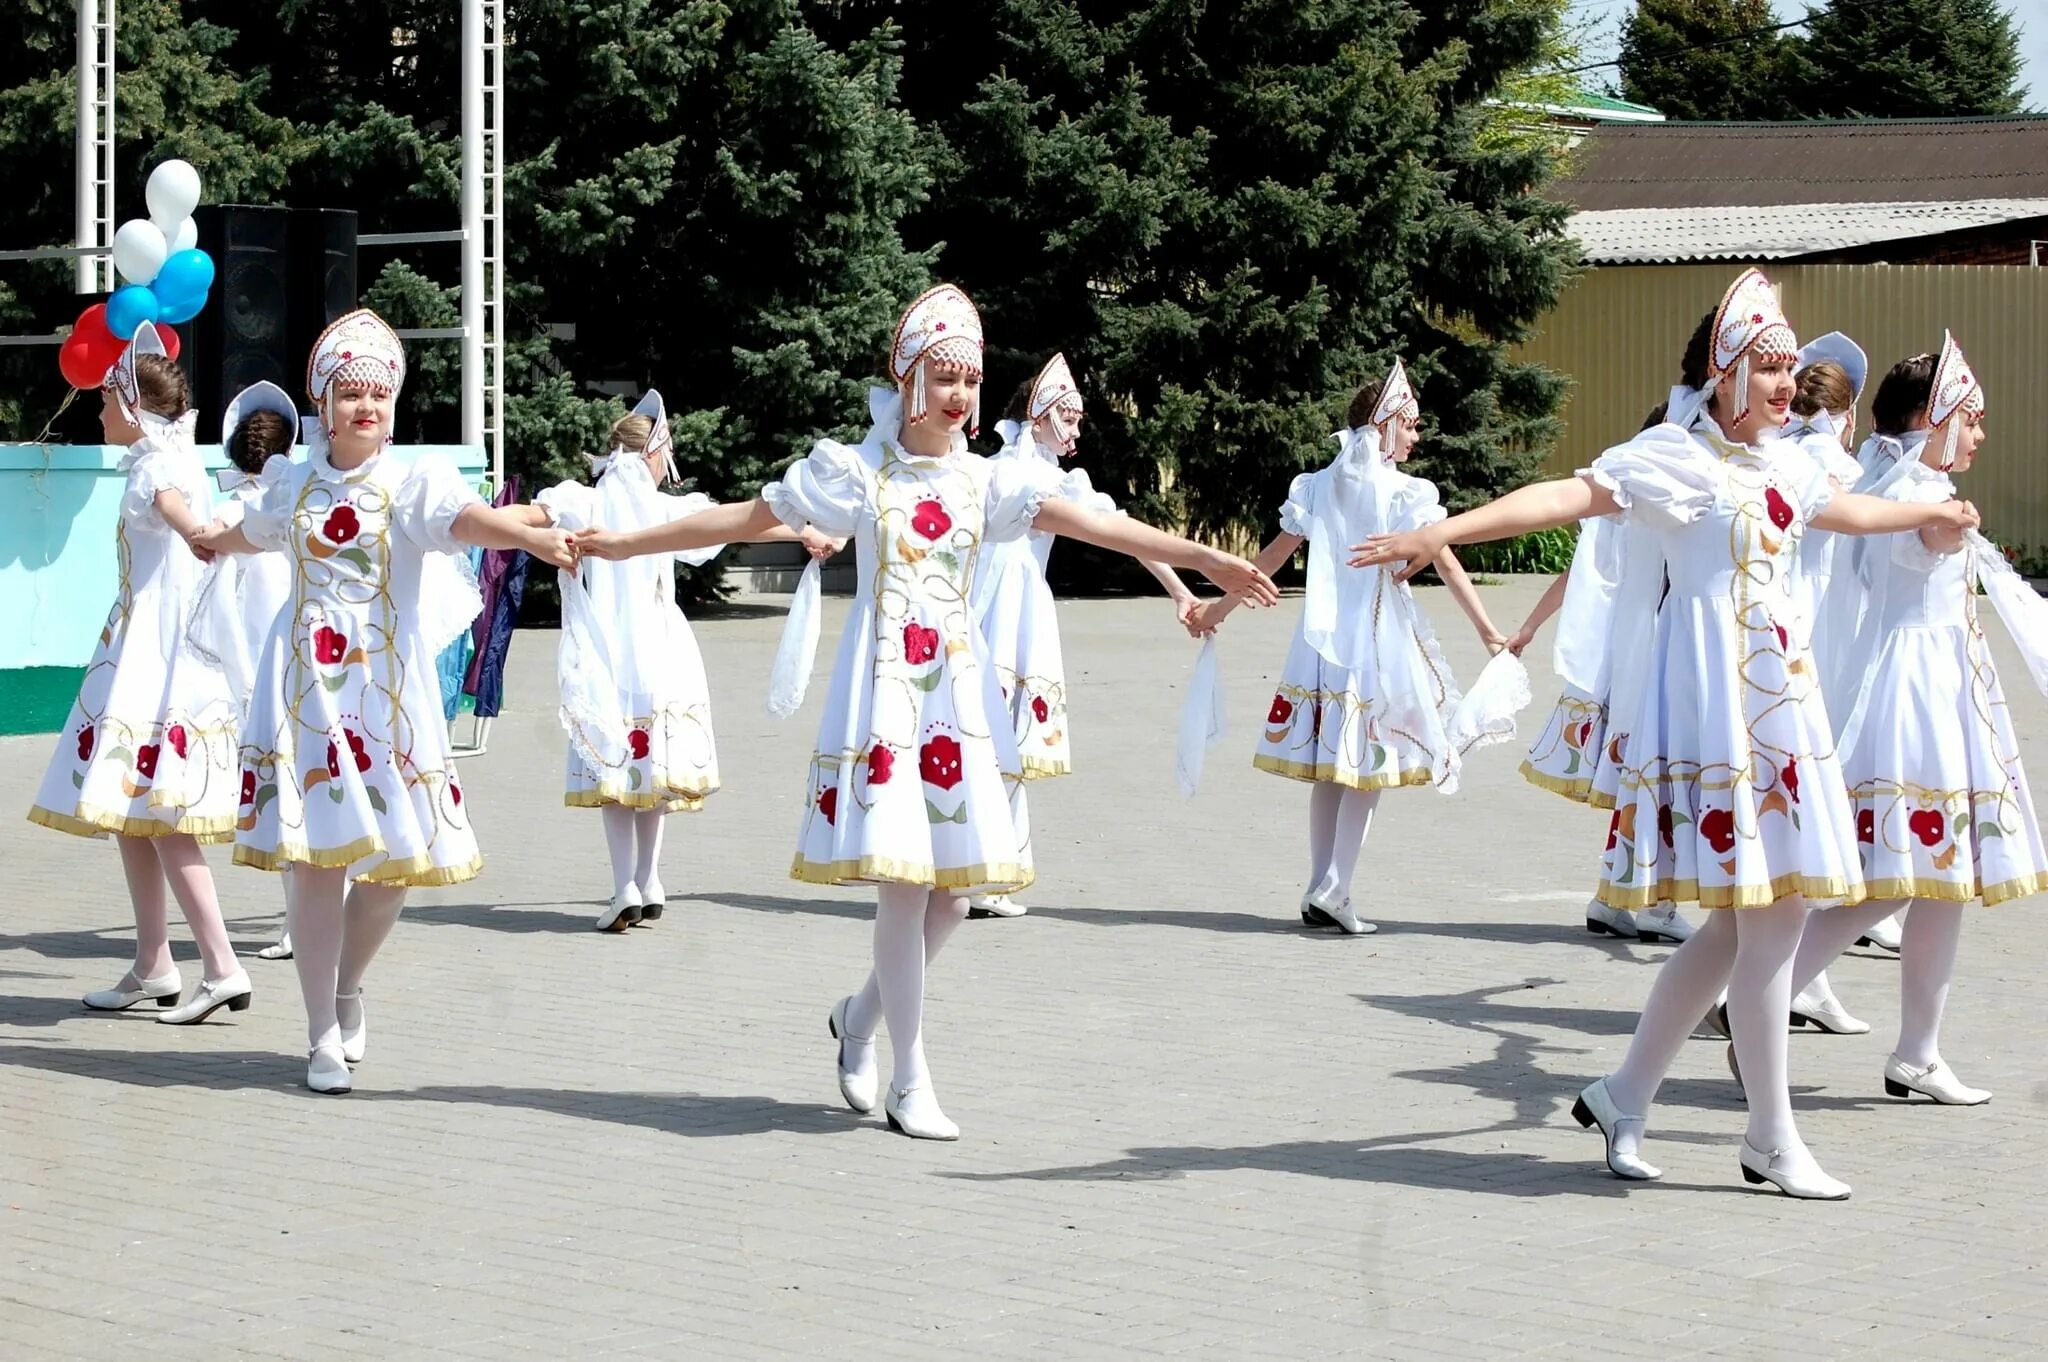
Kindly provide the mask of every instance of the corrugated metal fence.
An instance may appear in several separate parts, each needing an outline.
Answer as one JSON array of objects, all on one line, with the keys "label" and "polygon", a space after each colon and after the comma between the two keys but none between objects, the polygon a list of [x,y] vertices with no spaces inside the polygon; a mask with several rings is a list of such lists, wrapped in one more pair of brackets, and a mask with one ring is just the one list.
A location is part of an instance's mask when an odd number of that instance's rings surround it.
[{"label": "corrugated metal fence", "polygon": [[[1873,373],[1858,424],[1859,437],[1870,429],[1869,400],[1885,370],[1902,357],[1938,349],[1944,327],[1954,331],[1988,395],[1987,437],[1977,467],[1958,484],[1984,511],[1987,532],[2004,544],[2034,554],[2048,552],[2048,268],[1984,266],[1790,265],[1764,271],[1780,287],[1788,316],[1802,339],[1838,329],[1854,338],[1870,355]],[[1699,317],[1715,305],[1739,267],[1716,265],[1607,266],[1589,272],[1566,293],[1537,336],[1517,352],[1572,378],[1574,386],[1564,411],[1566,431],[1548,467],[1565,474],[1632,432],[1677,379],[1682,350]]]}]

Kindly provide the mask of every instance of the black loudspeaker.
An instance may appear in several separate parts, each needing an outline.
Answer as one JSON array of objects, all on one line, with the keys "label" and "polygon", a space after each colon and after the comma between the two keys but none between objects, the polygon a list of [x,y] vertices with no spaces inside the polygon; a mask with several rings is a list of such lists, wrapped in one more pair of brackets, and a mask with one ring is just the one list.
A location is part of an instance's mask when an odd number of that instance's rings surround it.
[{"label": "black loudspeaker", "polygon": [[265,380],[275,383],[304,407],[305,366],[313,343],[327,323],[356,306],[356,214],[351,211],[205,204],[194,213],[199,247],[213,258],[217,277],[205,308],[187,324],[184,354],[205,436],[209,438],[228,401],[249,384]]}]

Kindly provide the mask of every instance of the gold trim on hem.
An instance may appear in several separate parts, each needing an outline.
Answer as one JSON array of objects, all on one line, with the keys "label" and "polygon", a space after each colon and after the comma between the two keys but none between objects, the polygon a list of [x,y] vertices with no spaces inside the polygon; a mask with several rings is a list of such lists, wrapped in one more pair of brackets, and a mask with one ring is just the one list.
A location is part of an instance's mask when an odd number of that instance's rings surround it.
[{"label": "gold trim on hem", "polygon": [[1333,764],[1293,762],[1263,754],[1254,754],[1253,765],[1257,769],[1286,778],[1314,783],[1333,783],[1347,788],[1367,791],[1398,787],[1428,786],[1434,783],[1430,771],[1425,768],[1409,768],[1392,777],[1374,776],[1363,780],[1339,774],[1339,768]]},{"label": "gold trim on hem", "polygon": [[153,818],[137,818],[81,808],[85,817],[61,813],[36,804],[27,813],[27,821],[58,831],[85,838],[97,838],[108,835],[153,839],[178,835],[189,835],[202,845],[221,845],[233,840],[236,820],[232,816],[214,819],[181,818],[176,824]]},{"label": "gold trim on hem", "polygon": [[1583,805],[1589,802],[1592,791],[1592,778],[1569,778],[1554,776],[1538,769],[1530,762],[1525,760],[1520,767],[1520,774],[1532,785]]},{"label": "gold trim on hem", "polygon": [[1073,769],[1070,761],[1057,761],[1040,758],[1020,756],[1021,771],[1019,775],[1020,780],[1029,781],[1049,779],[1071,774]]},{"label": "gold trim on hem", "polygon": [[1766,884],[1748,884],[1702,887],[1696,879],[1682,880],[1663,878],[1648,887],[1615,885],[1603,876],[1596,896],[1604,906],[1632,912],[1641,911],[1659,902],[1694,903],[1705,909],[1738,909],[1768,907],[1794,894],[1840,906],[1853,906],[1872,897],[1865,885],[1838,878],[1823,879],[1794,874],[1778,877]]},{"label": "gold trim on hem", "polygon": [[1589,793],[1585,802],[1591,807],[1605,811],[1612,811],[1619,807],[1615,795],[1594,788]]},{"label": "gold trim on hem", "polygon": [[933,889],[963,891],[987,888],[995,892],[1018,892],[1035,883],[1035,873],[1031,868],[1014,864],[1007,865],[939,868],[874,857],[826,863],[811,862],[800,853],[793,860],[789,877],[804,883],[845,886],[890,883],[911,884]]},{"label": "gold trim on hem", "polygon": [[[385,849],[380,837],[363,838],[345,848],[315,850],[302,845],[283,846],[270,853],[239,843],[233,853],[233,864],[277,873],[296,863],[324,869],[343,869]],[[370,872],[352,877],[356,881],[412,888],[441,886],[464,882],[478,876],[484,863],[479,853],[466,864],[435,868],[431,856],[418,856],[403,860],[389,859]]]},{"label": "gold trim on hem", "polygon": [[563,798],[564,807],[594,809],[609,807],[621,807],[641,811],[659,808],[669,812],[698,812],[704,807],[706,795],[658,794],[631,792],[613,797],[597,790],[565,792]]},{"label": "gold trim on hem", "polygon": [[1979,898],[1989,907],[2048,890],[2048,873],[2036,873],[1984,886],[1973,880],[1968,884],[1930,879],[1896,878],[1866,881],[1868,897],[1872,899],[1906,898],[1945,902],[1966,903]]}]

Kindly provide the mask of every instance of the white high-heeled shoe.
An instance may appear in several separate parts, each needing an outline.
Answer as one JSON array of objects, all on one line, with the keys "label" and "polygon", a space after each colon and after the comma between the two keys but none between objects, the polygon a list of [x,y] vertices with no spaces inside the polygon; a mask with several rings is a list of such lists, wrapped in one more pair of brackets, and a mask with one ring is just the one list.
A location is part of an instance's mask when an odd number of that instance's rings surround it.
[{"label": "white high-heeled shoe", "polygon": [[1635,915],[1623,910],[1611,907],[1594,898],[1586,905],[1586,928],[1589,934],[1611,936],[1627,940],[1637,939],[1638,925]]},{"label": "white high-heeled shoe", "polygon": [[665,888],[656,880],[640,889],[642,899],[639,917],[639,925],[647,925],[661,918],[665,910]]},{"label": "white high-heeled shoe", "polygon": [[288,960],[293,958],[294,952],[289,931],[284,931],[278,941],[255,952],[257,958],[267,960]]},{"label": "white high-heeled shoe", "polygon": [[1636,935],[1644,942],[1667,942],[1674,945],[1681,944],[1692,936],[1695,930],[1692,924],[1678,914],[1675,903],[1665,901],[1643,911],[1636,916]]},{"label": "white high-heeled shoe", "polygon": [[352,1075],[339,1047],[321,1046],[309,1051],[309,1065],[304,1085],[311,1091],[325,1095],[341,1095],[350,1092],[352,1087]]},{"label": "white high-heeled shoe", "polygon": [[1849,1014],[1831,990],[1820,988],[1817,982],[1793,998],[1790,1008],[1790,1024],[1795,1029],[1810,1026],[1831,1034],[1848,1035],[1867,1034],[1871,1029],[1869,1024]]},{"label": "white high-heeled shoe", "polygon": [[235,973],[220,980],[204,980],[181,1006],[159,1013],[157,1020],[160,1024],[185,1025],[202,1023],[223,1005],[235,1012],[245,1011],[250,1007],[253,996],[252,984],[246,972],[238,968]]},{"label": "white high-heeled shoe", "polygon": [[[841,999],[828,1013],[828,1030],[838,1044],[835,1057],[839,1089],[849,1108],[860,1114],[871,1114],[877,1105],[879,1083],[877,1071],[872,1067],[865,1072],[849,1069],[844,1062],[846,1044],[862,1042],[848,1034],[846,1026],[846,1012],[852,1000],[850,995]],[[864,1042],[872,1048],[873,1038],[868,1037]]]},{"label": "white high-heeled shoe", "polygon": [[1352,909],[1349,898],[1338,901],[1331,900],[1312,889],[1303,901],[1305,907],[1313,907],[1328,919],[1328,924],[1348,935],[1364,935],[1376,933],[1378,929],[1377,925],[1359,918]]},{"label": "white high-heeled shoe", "polygon": [[1907,1065],[1894,1054],[1889,1056],[1884,1067],[1884,1086],[1888,1095],[1897,1098],[1908,1098],[1910,1093],[1917,1092],[1945,1105],[1973,1106],[1986,1103],[1993,1097],[1992,1091],[1968,1087],[1939,1059],[1924,1067]]},{"label": "white high-heeled shoe", "polygon": [[969,917],[975,919],[1020,917],[1027,914],[1027,907],[1008,895],[975,895],[969,897]]},{"label": "white high-heeled shoe", "polygon": [[85,1007],[95,1010],[114,1011],[123,1010],[145,1000],[155,1000],[160,1009],[176,1007],[182,990],[182,977],[175,967],[167,973],[154,978],[138,980],[132,970],[123,976],[113,988],[87,993],[81,1000]]},{"label": "white high-heeled shoe", "polygon": [[1299,905],[1300,919],[1304,926],[1315,927],[1334,926],[1334,922],[1324,910],[1317,904],[1313,891],[1304,894]]},{"label": "white high-heeled shoe", "polygon": [[610,904],[596,919],[595,928],[600,931],[622,932],[638,921],[642,915],[643,903],[638,887],[629,883],[625,888],[617,892]]},{"label": "white high-heeled shoe", "polygon": [[892,1083],[883,1106],[890,1128],[913,1138],[941,1141],[953,1141],[959,1138],[960,1130],[957,1124],[945,1117],[929,1087],[921,1086],[910,1089],[898,1089]]},{"label": "white high-heeled shoe", "polygon": [[1843,1200],[1852,1195],[1850,1186],[1826,1174],[1806,1149],[1780,1149],[1765,1151],[1758,1149],[1745,1136],[1739,1156],[1739,1164],[1744,1182],[1759,1186],[1769,1181],[1785,1194],[1796,1199]]},{"label": "white high-heeled shoe", "polygon": [[1626,1180],[1655,1180],[1661,1178],[1661,1170],[1641,1159],[1637,1154],[1618,1152],[1615,1147],[1615,1137],[1624,1124],[1633,1122],[1640,1128],[1646,1125],[1644,1116],[1623,1114],[1612,1100],[1603,1077],[1584,1089],[1574,1104],[1572,1114],[1582,1127],[1591,1128],[1597,1125],[1603,1135],[1607,1168],[1616,1176]]},{"label": "white high-heeled shoe", "polygon": [[1902,942],[1901,914],[1896,913],[1869,927],[1856,943],[1860,946],[1875,946],[1896,954],[1901,950]]},{"label": "white high-heeled shoe", "polygon": [[340,1030],[341,1052],[346,1063],[353,1065],[362,1062],[366,1054],[367,1038],[367,1020],[361,988],[352,993],[336,993],[336,1015]]}]

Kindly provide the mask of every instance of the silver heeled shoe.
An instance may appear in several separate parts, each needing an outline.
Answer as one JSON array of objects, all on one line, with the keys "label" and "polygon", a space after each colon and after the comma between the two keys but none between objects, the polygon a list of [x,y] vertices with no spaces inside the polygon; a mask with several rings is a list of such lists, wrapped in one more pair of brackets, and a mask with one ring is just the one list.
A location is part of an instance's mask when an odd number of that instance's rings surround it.
[{"label": "silver heeled shoe", "polygon": [[1924,1067],[1907,1065],[1894,1054],[1889,1056],[1884,1067],[1884,1085],[1887,1095],[1896,1098],[1908,1098],[1911,1093],[1917,1092],[1945,1105],[1972,1106],[1987,1103],[1993,1096],[1992,1092],[1967,1086],[1939,1059]]},{"label": "silver heeled shoe", "polygon": [[1749,1184],[1759,1186],[1767,1182],[1777,1186],[1781,1192],[1796,1199],[1843,1200],[1852,1195],[1850,1186],[1826,1174],[1803,1149],[1803,1164],[1790,1156],[1795,1152],[1789,1149],[1759,1150],[1745,1137],[1738,1157],[1742,1178]]},{"label": "silver heeled shoe", "polygon": [[1636,1154],[1618,1152],[1614,1146],[1615,1135],[1624,1124],[1632,1122],[1641,1127],[1645,1125],[1644,1116],[1623,1114],[1610,1097],[1604,1077],[1585,1088],[1574,1103],[1572,1114],[1582,1127],[1598,1127],[1603,1135],[1607,1168],[1617,1177],[1627,1180],[1655,1180],[1661,1178],[1661,1170],[1643,1160]]},{"label": "silver heeled shoe", "polygon": [[113,1011],[124,1010],[140,1002],[154,1000],[160,1009],[177,1007],[182,990],[182,978],[175,966],[170,972],[150,979],[138,979],[132,970],[123,976],[113,988],[91,992],[81,998],[84,1006],[92,1010]]},{"label": "silver heeled shoe", "polygon": [[846,1027],[846,1012],[853,998],[849,995],[835,1004],[828,1015],[828,1030],[838,1044],[835,1054],[839,1091],[850,1109],[860,1114],[871,1114],[877,1105],[879,1084],[876,1071],[872,1070],[864,1074],[847,1068],[844,1063],[844,1048],[847,1042],[855,1039],[848,1034]]}]

